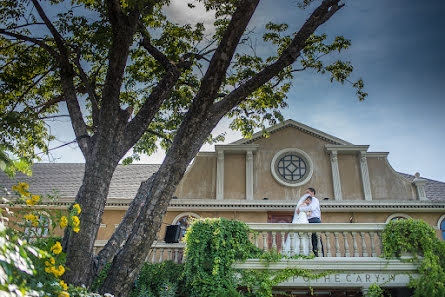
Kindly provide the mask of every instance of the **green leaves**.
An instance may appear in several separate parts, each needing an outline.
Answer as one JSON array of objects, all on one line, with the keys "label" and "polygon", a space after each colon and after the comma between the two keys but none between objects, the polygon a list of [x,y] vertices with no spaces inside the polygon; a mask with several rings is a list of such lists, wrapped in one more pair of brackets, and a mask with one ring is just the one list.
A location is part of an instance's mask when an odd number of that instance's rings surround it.
[{"label": "green leaves", "polygon": [[422,220],[416,220],[409,219],[405,220],[398,220],[392,221],[386,225],[382,238],[383,242],[383,254],[385,258],[398,257],[404,252],[410,252],[415,260],[419,256],[423,257],[419,270],[420,278],[416,279],[411,279],[410,286],[415,289],[414,294],[415,297],[428,296],[437,297],[441,297],[445,296],[445,273],[444,269],[445,259],[445,243],[437,238],[435,230]]}]

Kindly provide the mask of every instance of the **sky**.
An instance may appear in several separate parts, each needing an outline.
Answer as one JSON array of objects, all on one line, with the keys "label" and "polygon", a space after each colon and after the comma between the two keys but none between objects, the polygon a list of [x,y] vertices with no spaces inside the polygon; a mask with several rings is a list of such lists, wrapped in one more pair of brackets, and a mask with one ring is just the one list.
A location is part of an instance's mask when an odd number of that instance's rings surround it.
[{"label": "sky", "polygon": [[[363,78],[368,96],[365,101],[359,102],[351,85],[330,84],[328,77],[311,72],[298,73],[293,82],[288,101],[289,107],[283,111],[284,119],[292,119],[357,145],[370,145],[369,152],[389,152],[388,160],[396,171],[411,174],[418,172],[424,177],[445,182],[445,158],[442,152],[445,147],[445,21],[442,14],[445,9],[445,1],[431,0],[426,2],[410,0],[372,1],[354,0],[344,2],[345,6],[317,30],[317,34],[326,33],[330,38],[340,34],[351,40],[352,45],[341,57],[352,62],[354,69],[352,79]],[[290,28],[296,28],[303,23],[311,10],[301,11],[294,0],[262,0],[249,26],[254,29],[261,28],[270,21],[288,23]],[[199,7],[196,11],[187,10],[184,0],[175,0],[167,12],[181,23],[194,18],[209,24],[212,17]],[[62,162],[85,162],[77,146],[74,144],[52,151],[51,161]],[[52,131],[58,138],[53,147],[75,138],[69,123],[58,120],[50,123]],[[216,128],[214,134],[226,131],[226,144],[239,139],[241,135],[228,129],[229,120],[223,120]],[[151,156],[143,156],[141,163],[161,163],[165,152],[159,151]],[[214,146],[204,145],[202,151],[212,151]],[[259,50],[266,52],[271,48],[259,46]]]}]

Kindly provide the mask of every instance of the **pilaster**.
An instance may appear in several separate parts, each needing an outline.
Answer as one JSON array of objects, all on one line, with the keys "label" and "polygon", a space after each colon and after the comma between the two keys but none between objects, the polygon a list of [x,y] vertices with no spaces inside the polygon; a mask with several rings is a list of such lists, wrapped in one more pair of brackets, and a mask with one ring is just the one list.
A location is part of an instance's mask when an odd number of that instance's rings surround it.
[{"label": "pilaster", "polygon": [[335,200],[342,200],[342,194],[340,177],[339,173],[338,162],[337,151],[330,151],[330,156],[332,173],[332,177],[334,192],[334,196]]},{"label": "pilaster", "polygon": [[361,175],[363,190],[365,198],[365,200],[370,201],[372,200],[371,186],[370,185],[369,172],[367,162],[366,151],[360,151],[360,156],[359,154],[360,159],[360,163]]},{"label": "pilaster", "polygon": [[223,200],[224,198],[224,152],[223,150],[219,150],[218,152],[217,150],[217,164],[216,185],[216,200]]},{"label": "pilaster", "polygon": [[253,200],[253,152],[251,151],[247,151],[246,154],[246,200]]}]

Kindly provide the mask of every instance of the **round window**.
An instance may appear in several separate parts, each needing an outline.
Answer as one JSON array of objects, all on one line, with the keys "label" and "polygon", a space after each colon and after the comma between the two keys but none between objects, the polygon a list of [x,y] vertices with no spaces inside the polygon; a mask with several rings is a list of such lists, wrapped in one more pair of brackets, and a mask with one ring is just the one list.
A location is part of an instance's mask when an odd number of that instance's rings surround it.
[{"label": "round window", "polygon": [[289,148],[280,151],[272,158],[271,168],[272,174],[277,181],[281,184],[288,186],[294,187],[302,185],[308,182],[312,175],[313,171],[312,161],[308,155],[304,152],[298,149]]}]

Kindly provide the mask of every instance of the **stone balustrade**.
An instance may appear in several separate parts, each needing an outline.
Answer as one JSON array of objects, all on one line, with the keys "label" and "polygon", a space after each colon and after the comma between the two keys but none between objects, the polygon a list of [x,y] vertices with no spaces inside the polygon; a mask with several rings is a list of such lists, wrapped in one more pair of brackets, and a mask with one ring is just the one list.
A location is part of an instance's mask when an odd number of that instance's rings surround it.
[{"label": "stone balustrade", "polygon": [[[380,256],[382,249],[382,244],[381,235],[386,224],[366,223],[332,223],[310,224],[270,223],[250,223],[249,226],[254,232],[251,236],[251,240],[257,247],[267,251],[274,249],[280,252],[287,239],[291,239],[290,250],[290,256],[303,254],[303,240],[293,240],[305,238],[310,246],[309,250],[312,250],[312,244],[311,235],[315,231],[317,238],[319,248],[322,242],[324,253],[319,255],[323,257],[373,257]],[[300,246],[295,246],[295,242],[300,243]]]},{"label": "stone balustrade", "polygon": [[184,259],[183,252],[185,244],[181,242],[179,243],[154,242],[151,249],[146,258],[146,262],[153,263],[159,263],[168,260],[172,261],[176,263],[183,263]]}]

